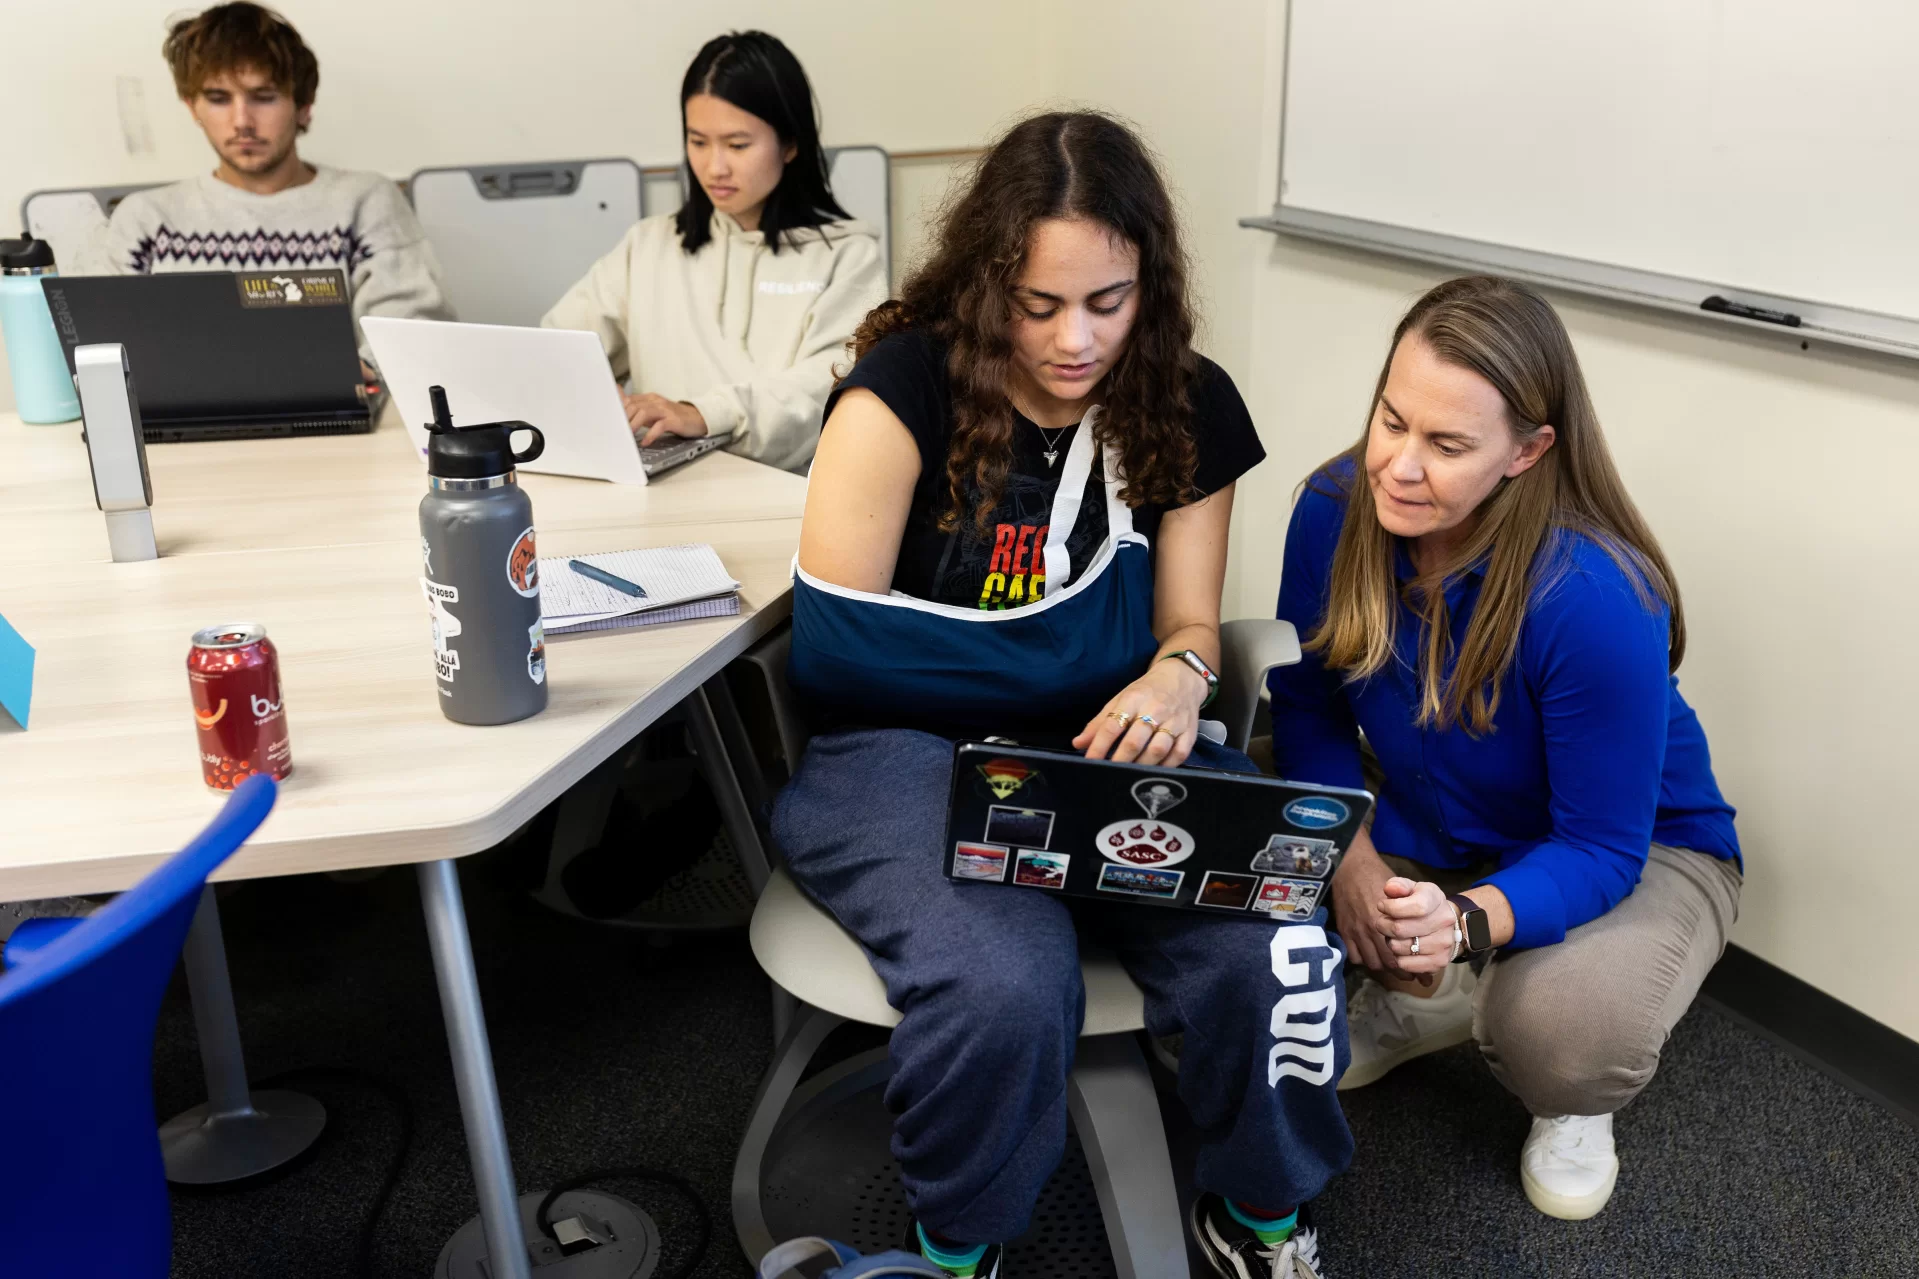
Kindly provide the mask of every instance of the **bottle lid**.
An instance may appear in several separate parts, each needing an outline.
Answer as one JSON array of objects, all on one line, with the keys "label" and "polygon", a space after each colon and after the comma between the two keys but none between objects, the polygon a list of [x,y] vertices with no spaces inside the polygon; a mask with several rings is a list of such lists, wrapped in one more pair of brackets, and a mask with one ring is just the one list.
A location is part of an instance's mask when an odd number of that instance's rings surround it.
[{"label": "bottle lid", "polygon": [[36,239],[24,231],[19,239],[0,239],[0,269],[11,270],[41,270],[54,268],[55,262],[52,246],[46,241]]},{"label": "bottle lid", "polygon": [[[429,475],[446,478],[481,479],[513,473],[515,464],[530,461],[540,456],[545,443],[540,429],[520,420],[463,426],[453,424],[444,389],[438,385],[428,388],[434,412],[434,421],[425,425],[429,435],[427,458]],[[511,446],[511,435],[517,431],[530,431],[534,439],[526,449],[515,454]]]}]

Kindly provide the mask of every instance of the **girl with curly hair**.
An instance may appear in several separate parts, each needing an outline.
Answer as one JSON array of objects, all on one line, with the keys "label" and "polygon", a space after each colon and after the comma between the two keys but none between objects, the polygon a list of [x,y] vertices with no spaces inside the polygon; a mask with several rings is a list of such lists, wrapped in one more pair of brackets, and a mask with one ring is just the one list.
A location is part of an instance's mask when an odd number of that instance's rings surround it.
[{"label": "girl with curly hair", "polygon": [[[1078,911],[1045,890],[954,885],[941,874],[954,739],[1002,733],[1120,761],[1251,770],[1250,760],[1200,735],[1219,657],[1219,617],[1234,482],[1265,455],[1232,379],[1194,351],[1186,262],[1172,201],[1152,158],[1129,128],[1101,114],[1072,111],[1026,119],[989,150],[900,298],[871,312],[855,337],[857,361],[830,397],[803,520],[796,578],[791,680],[821,731],[776,807],[773,831],[796,881],[863,943],[903,1018],[891,1040],[894,1149],[917,1221],[911,1244],[955,1276],[1002,1276],[1001,1243],[1026,1231],[1038,1192],[1065,1150],[1068,1079],[1085,1002],[1077,950],[1082,932],[1113,948],[1143,991],[1150,1031],[1184,1035],[1179,1090],[1204,1135],[1192,1229],[1223,1275],[1310,1274],[1317,1243],[1295,1211],[1348,1163],[1352,1144],[1333,1091],[1343,1056],[1339,946],[1319,924],[1264,925],[1122,904]],[[1306,1045],[1278,1036],[1281,1009],[1318,1008]]]}]

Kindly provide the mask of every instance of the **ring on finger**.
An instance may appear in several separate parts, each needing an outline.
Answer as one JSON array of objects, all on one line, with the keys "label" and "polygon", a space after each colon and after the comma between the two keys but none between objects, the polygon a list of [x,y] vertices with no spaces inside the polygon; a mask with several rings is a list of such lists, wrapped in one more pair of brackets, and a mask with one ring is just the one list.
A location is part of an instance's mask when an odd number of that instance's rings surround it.
[{"label": "ring on finger", "polygon": [[1420,938],[1415,937],[1410,940],[1409,954],[1414,955],[1420,954]]},{"label": "ring on finger", "polygon": [[1137,722],[1152,728],[1157,731],[1162,731],[1157,720],[1149,714],[1140,714],[1137,718]]},{"label": "ring on finger", "polygon": [[1123,728],[1130,726],[1135,717],[1130,713],[1117,710],[1107,712],[1107,717],[1118,720]]}]

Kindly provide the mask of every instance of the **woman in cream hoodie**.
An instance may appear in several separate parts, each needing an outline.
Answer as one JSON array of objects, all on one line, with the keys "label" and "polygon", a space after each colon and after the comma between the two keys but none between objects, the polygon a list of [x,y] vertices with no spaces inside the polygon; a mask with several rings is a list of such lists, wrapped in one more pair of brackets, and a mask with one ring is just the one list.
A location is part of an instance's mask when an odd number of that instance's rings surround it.
[{"label": "woman in cream hoodie", "polygon": [[817,443],[822,408],[838,368],[851,367],[847,344],[862,317],[888,294],[876,229],[849,218],[830,192],[809,83],[797,59],[775,36],[750,31],[720,36],[703,47],[686,73],[681,94],[687,165],[696,181],[678,213],[644,219],[543,317],[543,326],[591,330],[600,336],[616,376],[630,380],[634,392],[623,397],[639,443],[731,432],[728,450],[783,469],[805,471]]}]

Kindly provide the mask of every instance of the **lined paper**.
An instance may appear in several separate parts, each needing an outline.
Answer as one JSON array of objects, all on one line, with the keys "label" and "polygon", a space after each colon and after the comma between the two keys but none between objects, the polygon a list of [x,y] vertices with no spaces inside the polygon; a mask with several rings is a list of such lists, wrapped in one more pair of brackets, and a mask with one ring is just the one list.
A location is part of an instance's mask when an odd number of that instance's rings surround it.
[{"label": "lined paper", "polygon": [[[598,553],[573,557],[541,557],[540,562],[541,619],[547,633],[561,634],[738,613],[738,581],[729,576],[712,546],[701,544]],[[567,561],[576,558],[639,585],[647,591],[645,599],[631,596],[573,571]]]}]

